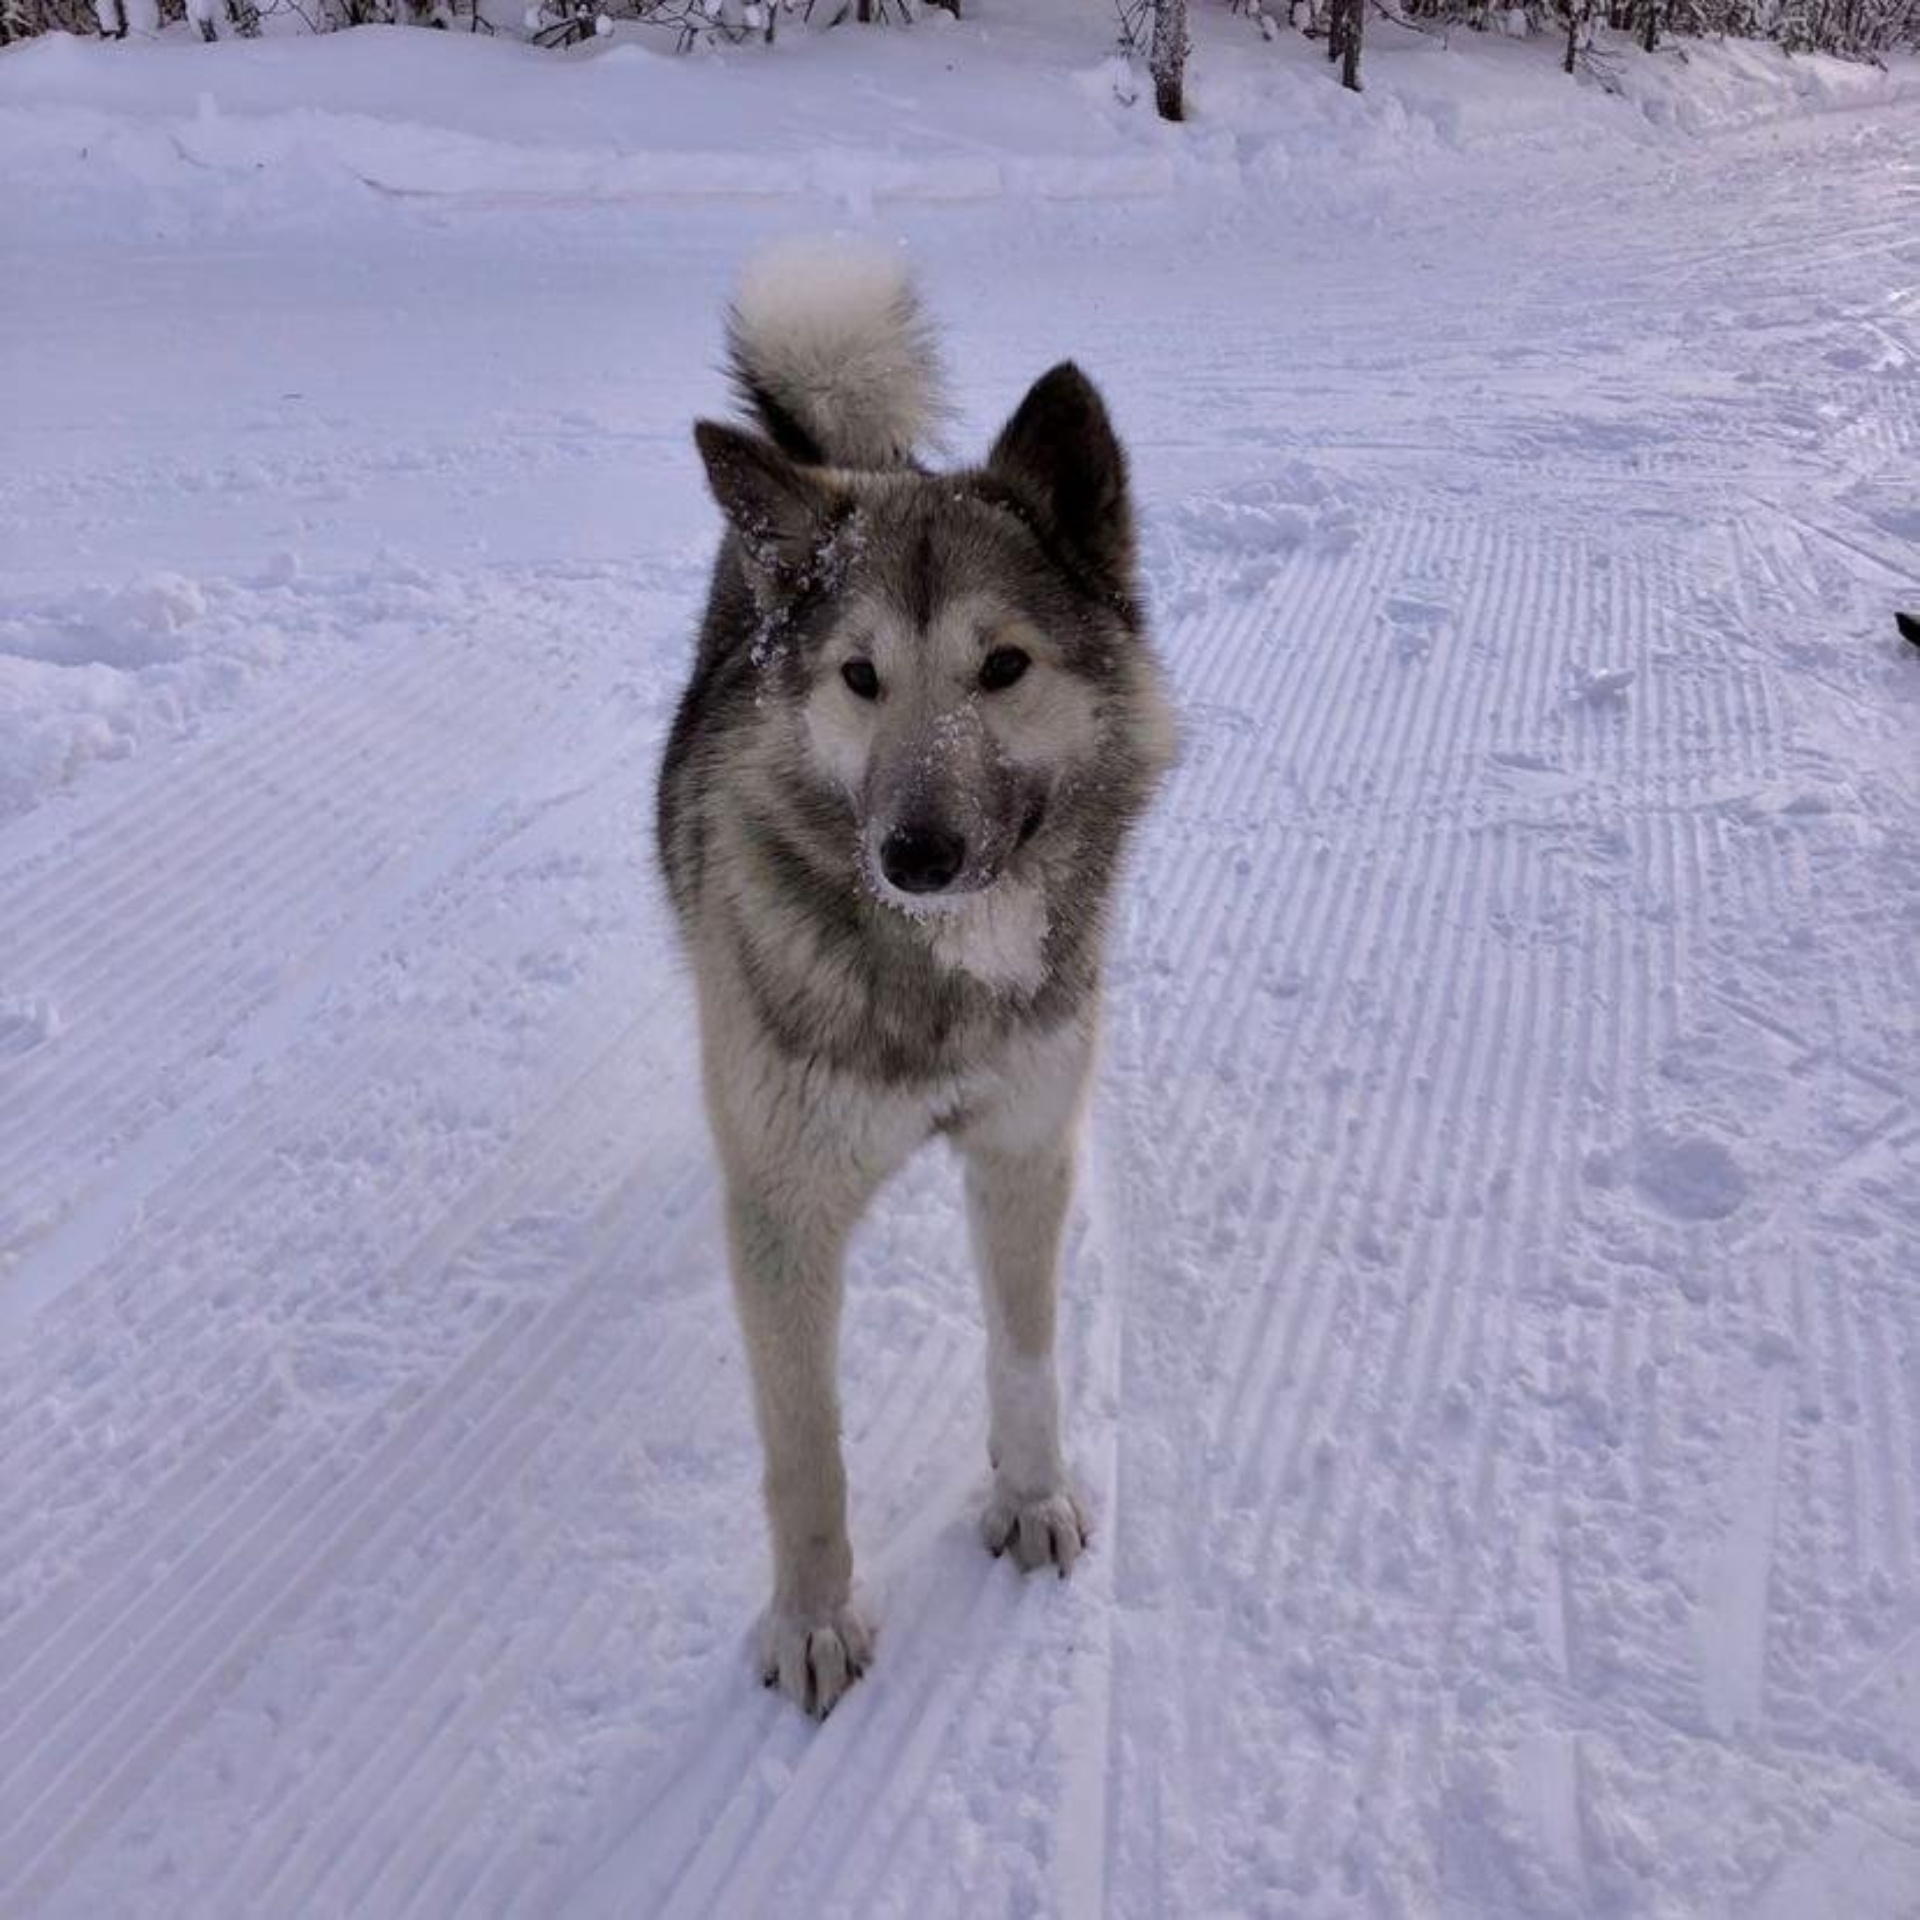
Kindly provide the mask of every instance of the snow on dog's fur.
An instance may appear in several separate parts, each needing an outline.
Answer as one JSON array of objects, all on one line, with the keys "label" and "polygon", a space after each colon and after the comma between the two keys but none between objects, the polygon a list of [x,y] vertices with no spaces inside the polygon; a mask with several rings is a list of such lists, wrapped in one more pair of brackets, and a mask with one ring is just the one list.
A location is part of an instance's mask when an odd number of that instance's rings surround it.
[{"label": "snow on dog's fur", "polygon": [[1173,725],[1141,617],[1125,459],[1097,390],[1070,362],[1038,379],[979,466],[935,474],[917,463],[941,409],[938,355],[916,291],[890,258],[787,251],[750,269],[728,328],[734,382],[761,431],[701,422],[695,436],[726,521],[694,667],[668,744],[658,796],[661,855],[698,984],[708,1107],[725,1178],[736,1299],[752,1365],[774,1555],[774,1590],[761,1635],[766,1676],[812,1712],[826,1713],[869,1658],[871,1634],[853,1604],[835,1369],[842,1255],[849,1232],[880,1182],[936,1133],[961,1151],[989,1334],[992,1490],[988,1545],[1066,1574],[1084,1545],[1086,1522],[1064,1472],[1053,1351],[1058,1256],[1096,1030],[1106,917],[1123,844],[1171,757]]}]

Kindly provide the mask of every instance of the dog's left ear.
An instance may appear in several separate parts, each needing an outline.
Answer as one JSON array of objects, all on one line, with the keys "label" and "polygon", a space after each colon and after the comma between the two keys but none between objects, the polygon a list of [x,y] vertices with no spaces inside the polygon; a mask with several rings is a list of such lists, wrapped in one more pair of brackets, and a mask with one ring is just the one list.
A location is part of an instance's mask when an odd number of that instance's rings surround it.
[{"label": "dog's left ear", "polygon": [[1096,387],[1071,361],[1059,363],[1036,381],[994,444],[986,467],[1040,507],[1051,530],[1094,570],[1104,587],[1130,595],[1133,589],[1134,533],[1126,458]]}]

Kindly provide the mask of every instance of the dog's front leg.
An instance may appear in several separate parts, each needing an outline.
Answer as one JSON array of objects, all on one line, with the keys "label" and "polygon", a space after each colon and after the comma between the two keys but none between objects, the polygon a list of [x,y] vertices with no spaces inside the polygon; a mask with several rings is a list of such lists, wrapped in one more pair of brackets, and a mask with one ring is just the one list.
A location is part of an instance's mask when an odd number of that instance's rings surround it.
[{"label": "dog's front leg", "polygon": [[995,1487],[984,1521],[985,1542],[996,1555],[1010,1550],[1025,1571],[1052,1563],[1064,1577],[1072,1568],[1088,1533],[1086,1518],[1068,1483],[1061,1442],[1060,1399],[1054,1353],[1061,1237],[1073,1186],[1074,1138],[1071,1128],[1047,1143],[1021,1150],[980,1140],[967,1143],[967,1191],[970,1222],[985,1304],[989,1354],[990,1449]]},{"label": "dog's front leg", "polygon": [[808,1712],[823,1717],[859,1675],[870,1656],[871,1632],[851,1604],[852,1557],[848,1534],[836,1372],[844,1242],[858,1204],[823,1208],[820,1195],[736,1175],[729,1179],[728,1217],[736,1297],[752,1372],[757,1418],[765,1455],[764,1485],[774,1558],[774,1593],[760,1629],[762,1674]]}]

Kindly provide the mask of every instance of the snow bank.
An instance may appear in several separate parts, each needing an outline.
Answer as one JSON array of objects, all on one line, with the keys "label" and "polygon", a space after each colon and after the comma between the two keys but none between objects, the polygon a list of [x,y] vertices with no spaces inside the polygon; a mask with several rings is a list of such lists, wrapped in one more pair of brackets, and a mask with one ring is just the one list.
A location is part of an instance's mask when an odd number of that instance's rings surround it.
[{"label": "snow bank", "polygon": [[1805,113],[1867,107],[1920,92],[1920,62],[1908,56],[1882,68],[1816,54],[1788,55],[1772,43],[1677,41],[1652,56],[1626,57],[1623,41],[1613,83],[1622,98],[1636,107],[1651,125],[1699,136]]},{"label": "snow bank", "polygon": [[0,54],[0,161],[9,168],[154,184],[207,173],[242,187],[316,176],[402,195],[519,203],[816,196],[858,206],[876,199],[1119,198],[1168,195],[1184,187],[1271,189],[1301,176],[1331,179],[1429,154],[1487,154],[1565,137],[1569,124],[1616,141],[1699,134],[1781,115],[1885,100],[1920,87],[1920,61],[1879,70],[1752,45],[1675,44],[1649,57],[1623,38],[1607,44],[1608,84],[1568,81],[1551,40],[1457,33],[1448,40],[1381,22],[1370,33],[1367,92],[1355,97],[1336,86],[1318,47],[1290,32],[1268,45],[1238,16],[1200,13],[1190,83],[1191,121],[1178,130],[1159,123],[1134,68],[1109,54],[1112,19],[1092,5],[1029,18],[988,7],[960,25],[936,13],[911,30],[795,34],[771,49],[752,45],[675,58],[616,35],[565,55],[502,39],[374,27],[314,39],[106,44],[50,36]]},{"label": "snow bank", "polygon": [[1147,120],[1129,137],[1108,92],[1066,84],[1057,64],[1008,61],[976,34],[970,60],[943,63],[927,43],[931,32],[799,37],[789,46],[739,48],[679,59],[619,40],[560,55],[505,40],[373,27],[311,40],[111,46],[50,37],[0,59],[0,158],[14,165],[64,149],[69,158],[150,181],[186,168],[226,175],[332,173],[390,193],[503,201],[790,198],[975,200],[1009,193],[1086,199],[1164,193],[1175,183],[1175,154]]},{"label": "snow bank", "polygon": [[283,635],[260,596],[226,583],[204,584],[163,571],[145,576],[115,590],[95,588],[54,600],[0,606],[0,820],[19,814],[65,787],[94,762],[127,758],[149,740],[183,737],[205,712],[228,704],[285,656]]}]

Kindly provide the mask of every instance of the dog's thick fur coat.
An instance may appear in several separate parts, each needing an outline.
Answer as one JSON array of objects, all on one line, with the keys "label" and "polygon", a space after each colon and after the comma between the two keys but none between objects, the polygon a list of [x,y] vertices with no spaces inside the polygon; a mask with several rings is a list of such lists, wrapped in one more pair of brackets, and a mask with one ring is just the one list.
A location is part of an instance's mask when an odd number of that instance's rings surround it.
[{"label": "dog's thick fur coat", "polygon": [[960,1150],[989,1335],[991,1493],[985,1536],[1025,1567],[1071,1568],[1087,1533],[1064,1463],[1053,1352],[1059,1251],[1096,1031],[1106,913],[1123,841],[1172,756],[1172,723],[1140,615],[1125,460],[1097,391],[1070,363],[1037,381],[981,466],[935,475],[917,462],[941,409],[933,338],[910,282],[887,257],[786,255],[751,271],[730,320],[732,377],[761,432],[701,422],[695,437],[727,523],[696,656],[665,755],[659,790],[660,852],[697,981],[708,1108],[723,1170],[736,1300],[751,1362],[773,1546],[774,1593],[761,1630],[764,1674],[810,1712],[825,1714],[870,1658],[871,1633],[854,1608],[836,1377],[842,1257],[850,1231],[879,1184],[935,1133]]}]

